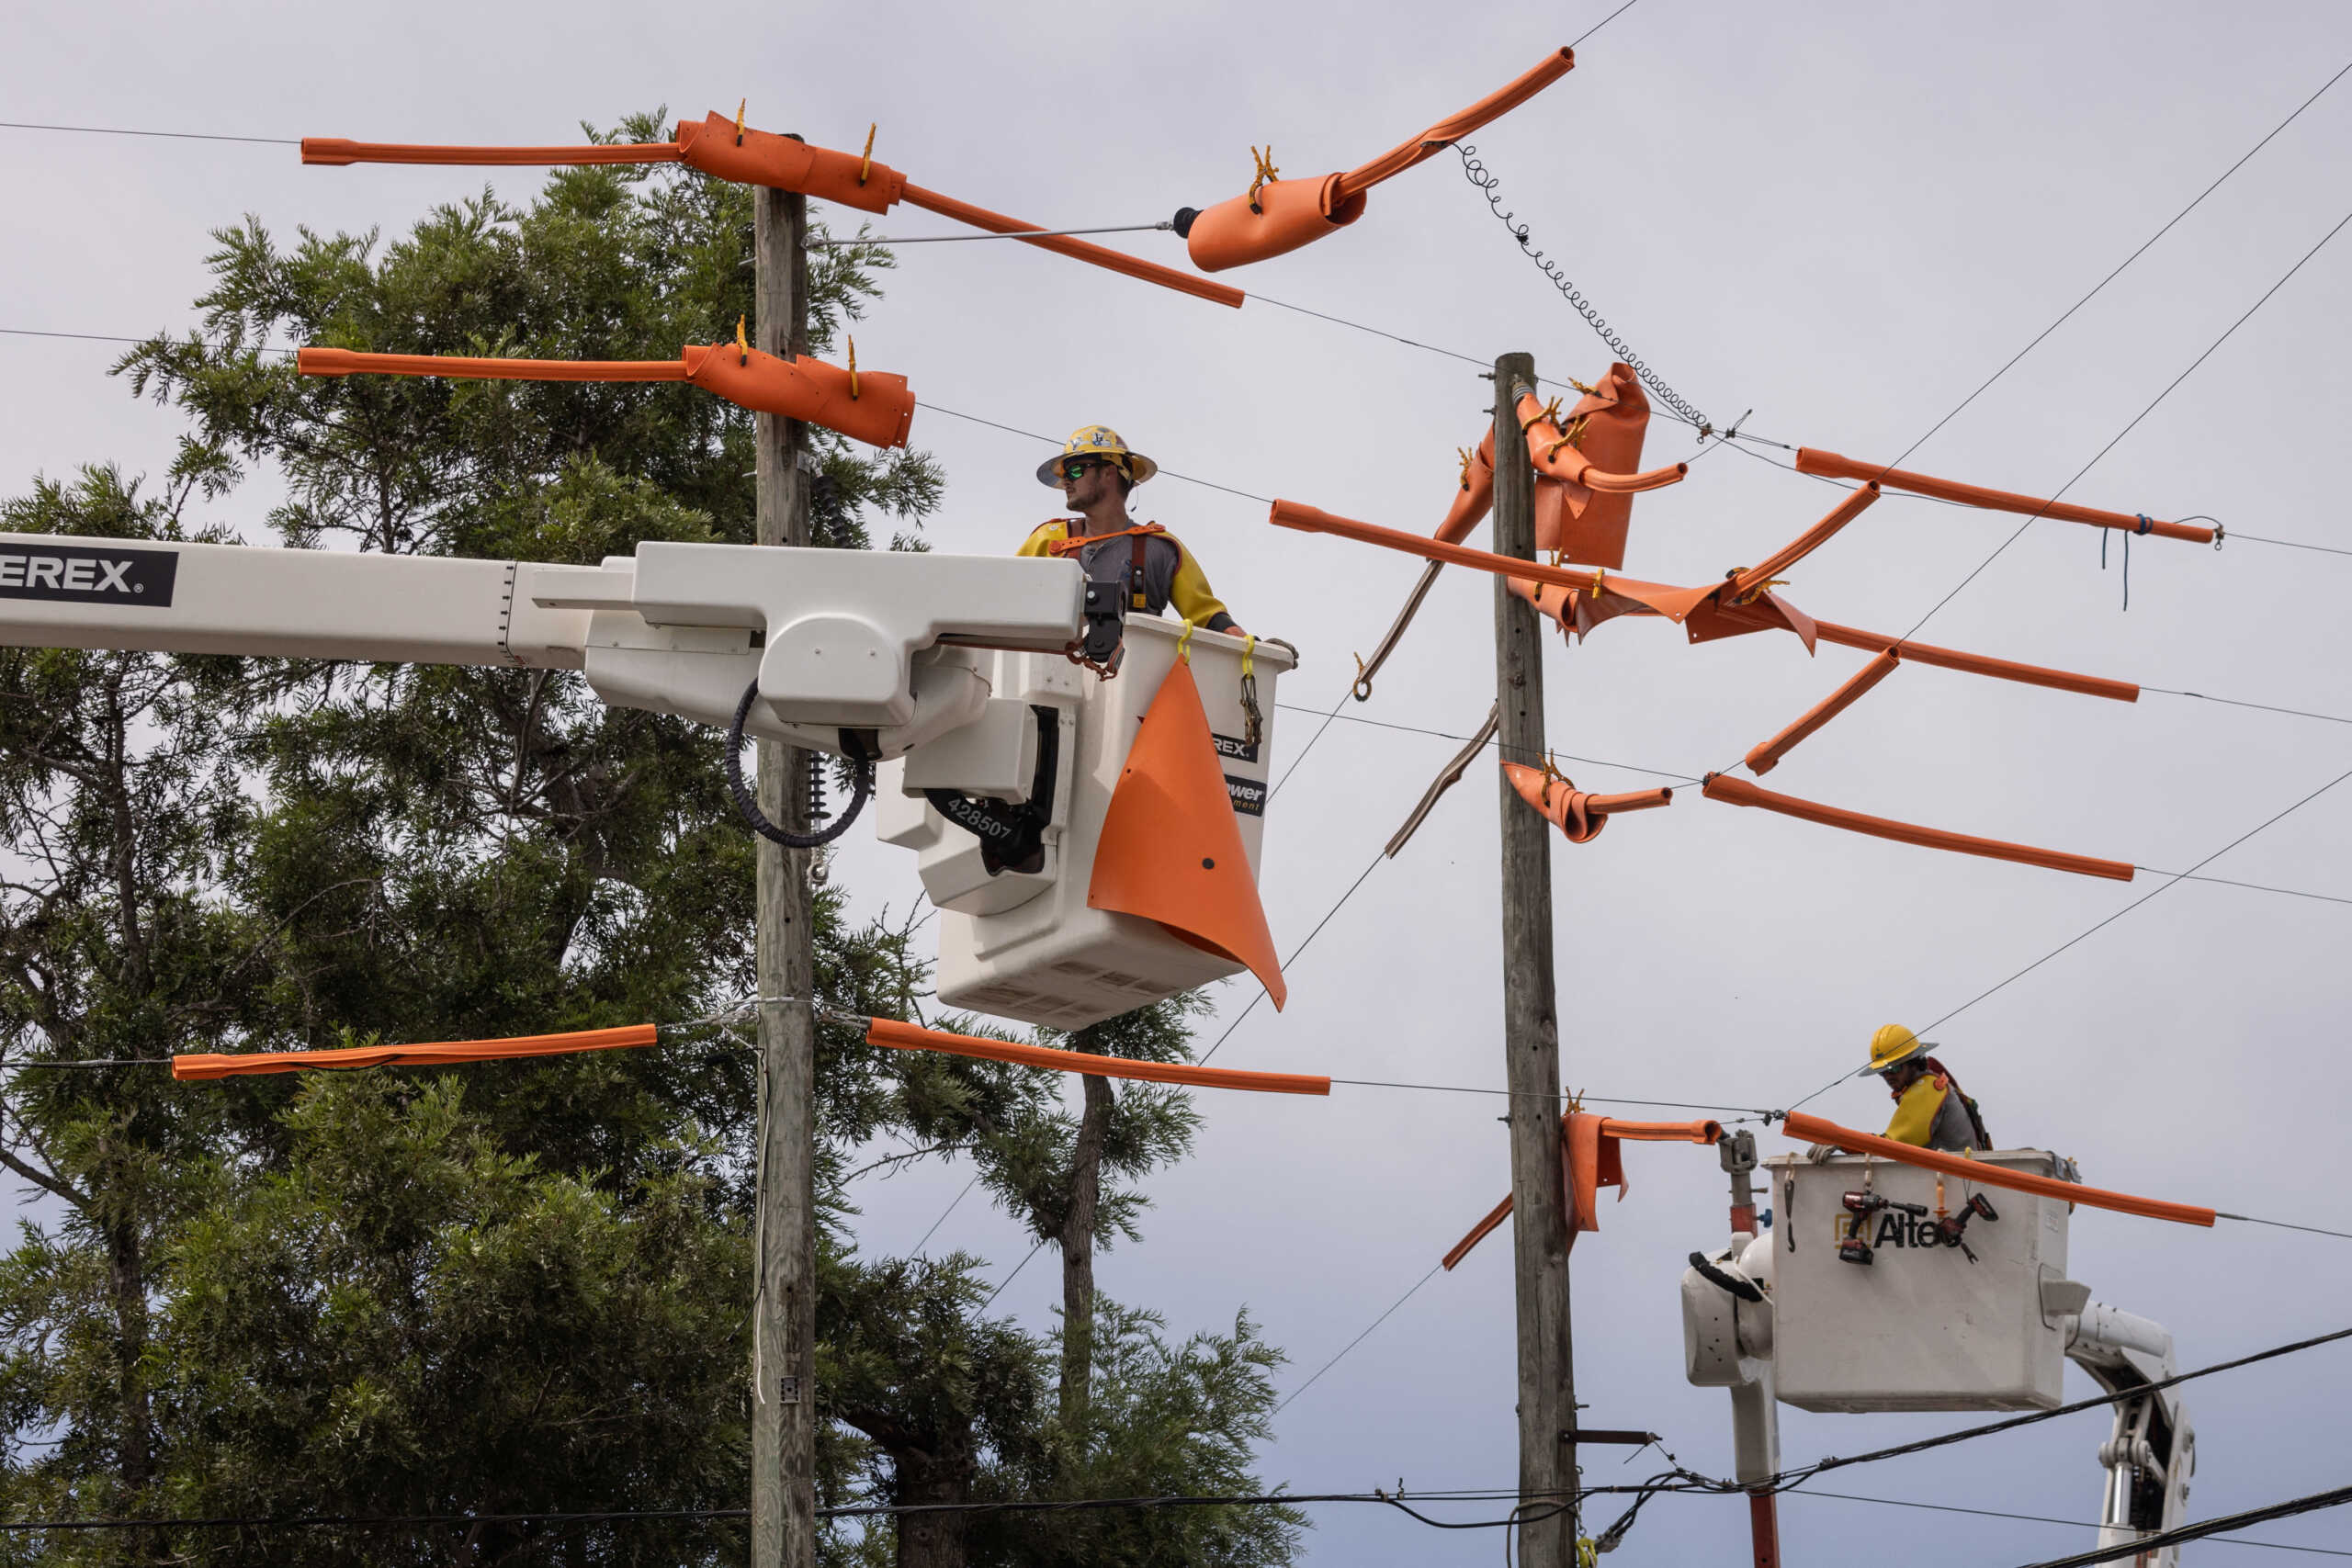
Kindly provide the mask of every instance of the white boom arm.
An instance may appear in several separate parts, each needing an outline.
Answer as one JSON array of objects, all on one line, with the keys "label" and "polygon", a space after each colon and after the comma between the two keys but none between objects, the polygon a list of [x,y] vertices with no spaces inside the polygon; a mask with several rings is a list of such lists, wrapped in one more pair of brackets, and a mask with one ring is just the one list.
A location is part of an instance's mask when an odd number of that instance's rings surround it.
[{"label": "white boom arm", "polygon": [[1059,652],[1084,633],[1082,571],[1070,560],[649,542],[598,567],[0,534],[0,645],[581,670],[603,700],[728,726],[747,686],[760,685],[745,727],[752,733],[840,754],[864,750],[888,758],[980,716],[989,695],[985,679],[948,650],[956,645]]}]

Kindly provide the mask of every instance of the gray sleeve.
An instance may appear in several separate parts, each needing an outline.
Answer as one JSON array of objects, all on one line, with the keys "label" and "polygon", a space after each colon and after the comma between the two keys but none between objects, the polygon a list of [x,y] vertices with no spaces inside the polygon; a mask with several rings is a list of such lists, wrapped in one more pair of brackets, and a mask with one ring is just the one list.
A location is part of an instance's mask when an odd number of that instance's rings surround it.
[{"label": "gray sleeve", "polygon": [[1977,1146],[1973,1129],[1965,1103],[1957,1089],[1946,1093],[1931,1125],[1928,1148],[1954,1153]]}]

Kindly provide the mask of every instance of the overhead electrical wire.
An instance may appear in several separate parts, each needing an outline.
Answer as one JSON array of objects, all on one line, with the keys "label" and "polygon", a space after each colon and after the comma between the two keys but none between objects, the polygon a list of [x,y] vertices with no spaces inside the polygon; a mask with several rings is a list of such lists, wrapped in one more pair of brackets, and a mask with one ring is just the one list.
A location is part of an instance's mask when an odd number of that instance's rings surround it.
[{"label": "overhead electrical wire", "polygon": [[2352,1484],[2239,1512],[2234,1514],[2140,1536],[2128,1544],[2102,1548],[2030,1564],[2024,1568],[2088,1568],[2092,1565],[2134,1558],[2229,1530],[2352,1503]]},{"label": "overhead electrical wire", "polygon": [[[2098,1522],[1926,1502],[1911,1498],[1824,1492],[1800,1488],[1778,1494],[1784,1497],[1848,1501],[2090,1529],[2102,1528]],[[2294,1552],[2352,1558],[2352,1551],[2291,1543],[2254,1540],[2250,1539],[2215,1536],[2207,1538],[2219,1543]]]}]

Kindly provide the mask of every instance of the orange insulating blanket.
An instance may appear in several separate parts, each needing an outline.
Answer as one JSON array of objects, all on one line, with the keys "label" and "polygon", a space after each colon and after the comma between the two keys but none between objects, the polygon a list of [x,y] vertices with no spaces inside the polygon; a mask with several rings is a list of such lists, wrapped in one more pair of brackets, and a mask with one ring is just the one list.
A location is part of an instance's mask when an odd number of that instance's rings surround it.
[{"label": "orange insulating blanket", "polygon": [[1518,415],[1538,480],[1536,519],[1538,549],[1563,553],[1567,559],[1615,569],[1623,563],[1633,494],[1673,484],[1687,476],[1687,465],[1679,463],[1645,472],[1637,471],[1650,410],[1636,376],[1628,365],[1615,365],[1558,424],[1547,416],[1546,405],[1524,383],[1515,388]]},{"label": "orange insulating blanket", "polygon": [[1406,171],[1524,102],[1574,68],[1573,51],[1565,48],[1552,51],[1538,65],[1501,89],[1375,158],[1348,172],[1307,179],[1262,181],[1250,191],[1195,213],[1184,229],[1190,257],[1202,271],[1216,272],[1289,253],[1357,220],[1364,209],[1364,193],[1374,186]]},{"label": "orange insulating blanket", "polygon": [[1088,1075],[1200,1087],[1306,1095],[1329,1095],[1331,1081],[1326,1077],[1223,1069],[1181,1064],[1155,1063],[1003,1042],[927,1029],[898,1021],[872,1019],[866,1037],[869,1043],[900,1049],[924,1050]]},{"label": "orange insulating blanket", "polygon": [[2217,1213],[2210,1208],[2120,1193],[2021,1172],[1862,1133],[1804,1113],[1792,1111],[1783,1119],[1782,1131],[1789,1136],[1808,1143],[1817,1143],[1961,1177],[1977,1185],[2007,1189],[2061,1200],[2070,1203],[2210,1228],[2215,1224]]},{"label": "orange insulating blanket", "polygon": [[381,354],[309,346],[298,351],[298,369],[305,376],[384,374],[416,377],[598,382],[689,382],[747,409],[813,423],[879,447],[904,446],[917,403],[904,376],[869,371],[853,372],[808,356],[786,359],[726,343],[684,347],[678,361],[571,361]]},{"label": "orange insulating blanket", "polygon": [[541,1035],[420,1044],[399,1044],[303,1052],[186,1055],[173,1057],[173,1076],[178,1080],[204,1080],[328,1068],[356,1068],[391,1066],[435,1066],[651,1045],[657,1043],[658,1027],[650,1023]]},{"label": "orange insulating blanket", "polygon": [[1476,447],[1464,449],[1461,472],[1453,503],[1432,536],[1441,542],[1458,546],[1492,509],[1494,493],[1493,434],[1490,426]]},{"label": "orange insulating blanket", "polygon": [[1810,822],[1895,841],[2120,881],[2132,881],[2135,871],[2132,864],[1982,838],[1883,818],[1771,792],[1721,773],[1708,775],[1702,791],[1706,798],[1737,806],[1759,807]]},{"label": "orange insulating blanket", "polygon": [[1193,947],[1242,964],[1258,977],[1279,1011],[1286,1002],[1286,987],[1213,739],[1188,660],[1180,659],[1165,677],[1133,741],[1098,838],[1088,895],[1089,906],[1150,920]]},{"label": "orange insulating blanket", "polygon": [[[1568,1207],[1568,1246],[1572,1248],[1577,1232],[1597,1230],[1597,1195],[1600,1186],[1617,1186],[1621,1201],[1626,1190],[1619,1141],[1681,1141],[1707,1145],[1718,1144],[1725,1134],[1720,1123],[1711,1120],[1674,1122],[1626,1122],[1573,1111],[1563,1117],[1563,1174]],[[1509,1195],[1442,1258],[1442,1267],[1450,1271],[1512,1212],[1513,1199]]]},{"label": "orange insulating blanket", "polygon": [[1026,237],[1026,232],[1040,227],[910,184],[904,187],[904,198],[911,204],[988,231],[1022,238],[1024,243],[1214,302],[1239,309],[1247,298],[1243,290],[1204,279],[1102,246],[1069,237]]},{"label": "orange insulating blanket", "polygon": [[683,163],[703,173],[736,183],[766,186],[873,212],[885,213],[901,196],[906,177],[896,169],[856,154],[810,145],[794,138],[745,127],[739,134],[734,118],[713,111],[701,122],[679,121],[674,142],[548,147],[479,147],[363,143],[339,138],[304,138],[300,148],[305,164],[345,165],[357,163],[483,166]]},{"label": "orange insulating blanket", "polygon": [[1752,748],[1746,755],[1746,764],[1758,775],[1770,772],[1787,752],[1811,736],[1894,671],[1899,661],[1896,652],[1891,650],[1881,654],[1833,694],[1772,738]]},{"label": "orange insulating blanket", "polygon": [[1883,486],[1981,508],[2078,523],[2195,542],[2211,544],[2216,536],[2213,529],[2184,524],[2154,521],[2141,516],[2091,508],[1958,482],[1863,462],[1818,449],[1800,448],[1796,457],[1797,471],[1810,475],[1874,481]]},{"label": "orange insulating blanket", "polygon": [[1501,765],[1513,786],[1529,806],[1555,824],[1572,843],[1585,843],[1599,835],[1611,813],[1644,810],[1670,805],[1673,790],[1664,787],[1614,795],[1596,795],[1576,790],[1568,779],[1521,764],[1506,762]]}]

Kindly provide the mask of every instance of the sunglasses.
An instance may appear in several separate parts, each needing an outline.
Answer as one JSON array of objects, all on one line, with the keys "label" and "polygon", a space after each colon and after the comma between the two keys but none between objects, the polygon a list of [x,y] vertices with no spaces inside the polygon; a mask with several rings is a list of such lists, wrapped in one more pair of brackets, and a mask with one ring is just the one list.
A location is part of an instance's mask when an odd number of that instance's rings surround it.
[{"label": "sunglasses", "polygon": [[1090,457],[1066,458],[1060,465],[1059,473],[1066,481],[1075,481],[1080,479],[1089,472],[1097,468],[1107,468],[1112,466],[1104,460]]}]

